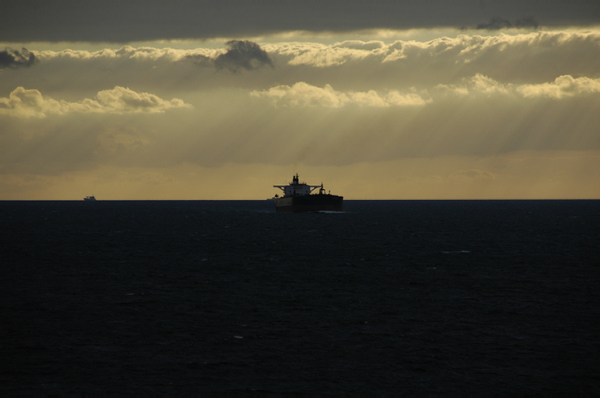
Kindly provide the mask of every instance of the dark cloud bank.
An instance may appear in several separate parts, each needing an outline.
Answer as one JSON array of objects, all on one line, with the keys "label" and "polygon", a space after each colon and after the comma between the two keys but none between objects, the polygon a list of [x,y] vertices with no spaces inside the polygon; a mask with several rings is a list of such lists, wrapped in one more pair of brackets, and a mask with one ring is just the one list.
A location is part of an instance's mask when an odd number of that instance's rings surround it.
[{"label": "dark cloud bank", "polygon": [[20,51],[8,48],[3,51],[0,51],[0,69],[9,68],[13,68],[28,67],[33,65],[38,61],[35,55],[24,48]]},{"label": "dark cloud bank", "polygon": [[477,25],[476,29],[497,30],[507,28],[522,28],[537,29],[539,26],[539,24],[535,17],[531,16],[520,18],[513,23],[505,19],[497,17],[491,18],[489,22],[480,24]]},{"label": "dark cloud bank", "polygon": [[253,70],[265,66],[269,66],[273,67],[272,61],[266,52],[256,43],[250,41],[240,40],[232,40],[227,42],[228,50],[214,59],[201,55],[190,56],[187,58],[192,60],[197,64],[201,66],[213,66],[220,70],[224,69],[233,72],[238,72],[243,69],[248,70]]},{"label": "dark cloud bank", "polygon": [[157,0],[150,2],[143,0],[62,1],[52,2],[45,0],[21,0],[0,2],[0,15],[7,16],[0,25],[0,39],[9,42],[45,41],[100,41],[121,42],[163,39],[192,38],[239,37],[293,30],[322,31],[346,31],[377,28],[398,29],[440,27],[492,28],[533,24],[543,26],[582,26],[597,25],[600,20],[600,0],[550,0],[538,1],[516,0],[368,0],[259,0],[250,2],[246,0],[182,0],[175,2],[168,0]]}]

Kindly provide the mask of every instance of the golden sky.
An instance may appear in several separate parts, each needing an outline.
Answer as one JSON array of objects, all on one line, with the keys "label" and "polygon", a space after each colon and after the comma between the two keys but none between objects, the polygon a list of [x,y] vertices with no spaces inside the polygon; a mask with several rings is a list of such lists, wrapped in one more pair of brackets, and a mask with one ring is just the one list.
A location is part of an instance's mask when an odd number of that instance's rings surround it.
[{"label": "golden sky", "polygon": [[[414,1],[408,10],[421,17],[422,25],[390,24],[382,1],[359,23],[348,17],[317,19],[307,10],[289,30],[277,23],[279,8],[271,15],[248,10],[247,30],[237,19],[211,29],[192,30],[188,38],[165,19],[163,31],[160,19],[140,20],[139,32],[130,26],[104,23],[102,16],[75,24],[72,33],[57,30],[45,38],[43,29],[2,28],[0,50],[0,200],[78,200],[89,194],[105,200],[154,199],[265,199],[279,192],[271,185],[288,183],[295,172],[309,184],[325,183],[325,188],[348,199],[505,199],[600,198],[600,29],[589,22],[599,8],[592,2],[574,2],[581,8],[563,22],[558,14],[569,2],[555,1],[554,14],[528,4],[527,9],[501,8],[477,1],[476,12],[427,15]],[[236,19],[244,15],[242,3],[231,2]],[[80,8],[67,15],[88,15]],[[227,18],[215,10],[214,18]],[[157,28],[146,34],[149,25]]]}]

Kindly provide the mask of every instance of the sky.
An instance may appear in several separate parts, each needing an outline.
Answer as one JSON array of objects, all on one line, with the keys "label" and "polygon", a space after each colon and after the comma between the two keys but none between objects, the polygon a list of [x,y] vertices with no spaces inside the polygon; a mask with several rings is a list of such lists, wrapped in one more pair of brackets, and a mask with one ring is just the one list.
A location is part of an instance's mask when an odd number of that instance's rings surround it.
[{"label": "sky", "polygon": [[349,199],[600,199],[600,1],[478,0],[215,1],[84,1],[61,0],[53,2],[24,0],[0,4],[0,104],[0,200],[79,200],[90,194],[101,200],[178,200],[267,199],[281,192],[272,185],[287,184],[297,172],[301,180],[313,185],[324,183],[325,189]]}]

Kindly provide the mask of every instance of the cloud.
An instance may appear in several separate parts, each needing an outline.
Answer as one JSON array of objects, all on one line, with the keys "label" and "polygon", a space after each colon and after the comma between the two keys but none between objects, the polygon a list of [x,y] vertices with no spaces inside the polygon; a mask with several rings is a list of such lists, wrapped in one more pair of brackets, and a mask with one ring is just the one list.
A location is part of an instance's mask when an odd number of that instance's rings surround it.
[{"label": "cloud", "polygon": [[[214,60],[237,46],[225,47],[219,42],[167,42],[150,46],[105,48],[81,43],[60,51],[36,51],[40,64],[11,74],[16,79],[0,79],[0,114],[0,156],[6,170],[65,170],[91,166],[78,158],[95,159],[95,164],[117,164],[123,167],[158,167],[186,162],[214,167],[228,163],[242,164],[261,163],[284,165],[291,161],[312,164],[346,165],[422,156],[430,157],[454,155],[487,156],[518,150],[577,150],[600,147],[597,131],[600,97],[594,87],[600,77],[600,35],[598,30],[475,35],[463,34],[429,40],[344,40],[317,42],[277,42],[273,37],[257,44],[277,67],[251,73],[215,73]],[[75,143],[83,148],[66,161],[57,158]],[[209,60],[209,68],[199,68],[187,57],[200,55]],[[180,99],[182,106],[194,106],[194,112],[166,112],[178,106],[171,98]],[[57,154],[45,153],[44,162],[35,160],[51,141]],[[166,111],[159,117],[147,117],[149,112]],[[232,68],[244,64],[233,59]]]},{"label": "cloud", "polygon": [[587,94],[600,93],[600,79],[593,79],[585,77],[575,78],[569,75],[564,75],[555,79],[553,83],[529,84],[519,86],[516,90],[524,96],[528,98],[537,97],[546,97],[555,99],[559,99],[583,95]]},{"label": "cloud", "polygon": [[487,23],[478,24],[476,28],[477,29],[493,30],[497,30],[505,28],[512,27],[512,24],[507,20],[500,18],[496,17],[494,18],[493,18]]},{"label": "cloud", "polygon": [[257,97],[264,97],[272,99],[275,105],[280,106],[287,106],[339,108],[350,104],[369,107],[412,106],[420,106],[424,105],[428,102],[415,93],[402,94],[398,91],[392,90],[385,95],[381,95],[372,89],[366,92],[342,92],[336,91],[327,83],[323,88],[310,85],[304,82],[298,82],[292,86],[282,85],[278,86],[262,91],[253,91],[251,95]]},{"label": "cloud", "polygon": [[[31,43],[39,63],[34,67],[0,71],[0,180],[2,197],[23,198],[52,198],[48,191],[34,191],[33,186],[47,181],[59,198],[79,198],[91,193],[103,198],[154,198],[164,195],[174,198],[226,198],[236,194],[256,199],[296,163],[308,180],[307,169],[335,171],[348,188],[336,190],[356,198],[530,197],[558,197],[562,195],[598,197],[598,184],[594,184],[600,146],[600,33],[599,29],[521,32],[515,29],[498,32],[445,32],[445,37],[433,31],[410,33],[360,33],[261,37],[248,41],[166,41],[140,45],[73,43]],[[238,174],[251,181],[259,174],[261,183],[233,194],[223,188],[222,181],[241,181]],[[520,152],[548,154],[548,159],[532,162],[501,160]],[[537,183],[537,177],[560,180],[565,189]],[[96,189],[98,170],[105,170],[106,192]],[[84,190],[69,180],[75,173],[90,183]],[[24,184],[30,194],[21,194],[18,185],[29,177],[36,184]],[[181,178],[183,169],[190,174],[173,186],[168,180]],[[555,152],[570,153],[569,159],[559,160]],[[219,190],[203,190],[215,180]],[[516,25],[515,15],[499,13]],[[576,193],[568,183],[579,180]],[[517,15],[540,15],[526,10]],[[582,160],[593,151],[593,160]],[[269,177],[255,171],[271,171]],[[173,174],[160,177],[169,168]]]},{"label": "cloud", "polygon": [[[347,81],[352,67],[360,77],[355,84],[378,81],[384,81],[386,85],[393,84],[409,85],[446,83],[480,73],[502,81],[514,80],[536,82],[547,81],[565,73],[595,77],[600,69],[600,33],[596,30],[586,31],[546,31],[523,34],[473,35],[462,34],[455,37],[442,37],[427,41],[399,40],[389,43],[363,42],[365,46],[355,42],[346,45],[342,43],[330,45],[318,43],[284,43],[265,45],[265,49],[277,60],[278,65],[285,64],[299,67],[304,66],[323,69],[322,73],[331,73],[327,83],[336,84],[337,75]],[[318,75],[319,71],[310,70],[312,79]],[[297,79],[307,81],[308,76]],[[328,72],[329,67],[337,73]]]},{"label": "cloud", "polygon": [[187,49],[140,47],[125,46],[118,49],[112,49],[108,48],[95,51],[77,50],[67,49],[60,51],[40,51],[40,59],[51,64],[68,63],[84,63],[89,67],[95,66],[104,69],[115,69],[136,68],[139,73],[143,70],[172,68],[174,70],[182,67],[183,61],[191,61],[198,66],[211,67],[237,72],[244,70],[253,70],[267,66],[274,66],[269,54],[256,43],[249,41],[233,40],[227,42],[228,50],[203,48]]},{"label": "cloud", "polygon": [[45,117],[46,113],[57,113],[61,112],[61,102],[51,99],[44,99],[41,93],[37,90],[28,90],[22,87],[19,87],[12,92],[11,92],[8,98],[0,98],[0,114],[5,114],[18,117]]},{"label": "cloud", "polygon": [[362,50],[367,50],[369,51],[381,49],[385,46],[384,42],[377,40],[364,41],[356,40],[346,40],[335,44],[331,47],[338,48],[344,48]]},{"label": "cloud", "polygon": [[180,99],[164,100],[155,95],[148,93],[138,93],[130,89],[117,86],[114,89],[101,91],[97,94],[97,101],[103,111],[109,113],[161,113],[168,109],[177,108],[191,108],[191,105],[185,103]]},{"label": "cloud", "polygon": [[117,49],[107,48],[95,51],[66,49],[59,51],[42,51],[38,53],[40,60],[47,61],[65,60],[72,61],[80,61],[121,60],[127,61],[131,60],[141,62],[156,62],[161,61],[176,62],[192,55],[202,54],[208,57],[216,55],[217,50],[202,49],[186,50],[171,48],[137,47],[124,46]]},{"label": "cloud", "polygon": [[432,92],[451,93],[460,96],[470,96],[481,94],[488,96],[499,94],[505,95],[512,91],[513,85],[504,85],[487,76],[479,73],[471,77],[463,79],[460,84],[440,84],[433,88]]},{"label": "cloud", "polygon": [[517,95],[526,99],[545,98],[558,100],[584,96],[600,93],[600,78],[596,79],[585,77],[574,77],[570,75],[565,75],[557,77],[554,81],[537,84],[502,84],[495,80],[487,76],[481,74],[477,74],[470,78],[463,79],[461,84],[454,85],[447,85],[441,84],[435,87],[434,91],[443,92],[450,92],[456,95],[462,96],[466,96],[478,94],[490,95]]},{"label": "cloud", "polygon": [[270,66],[273,67],[273,64],[267,53],[257,44],[253,42],[245,40],[232,40],[227,42],[228,48],[227,52],[218,56],[214,61],[215,65],[218,69],[227,69],[233,72],[237,72],[242,69],[251,70],[266,66]]},{"label": "cloud", "polygon": [[0,69],[8,68],[12,68],[29,67],[36,63],[38,60],[34,53],[30,52],[24,47],[21,52],[8,48],[3,51],[0,51]]},{"label": "cloud", "polygon": [[273,63],[267,52],[261,48],[258,44],[247,40],[231,40],[227,42],[228,49],[224,52],[209,54],[196,52],[186,55],[184,59],[192,60],[195,64],[203,67],[214,66],[219,70],[226,69],[232,72],[238,72],[243,69],[246,70],[254,70],[262,67],[269,66],[274,67]]},{"label": "cloud", "polygon": [[147,93],[138,93],[127,88],[117,86],[111,90],[105,90],[98,92],[95,99],[85,99],[79,102],[70,102],[44,97],[39,90],[20,87],[11,92],[7,98],[0,98],[0,114],[18,117],[35,117],[42,118],[50,114],[83,113],[112,113],[116,114],[133,113],[160,113],[173,108],[191,108],[190,104],[186,104],[180,99],[164,100],[153,94]]},{"label": "cloud", "polygon": [[333,0],[305,3],[294,1],[265,1],[249,3],[245,0],[227,0],[223,2],[208,0],[182,0],[175,3],[167,0],[156,0],[149,3],[143,0],[91,0],[74,5],[68,2],[51,4],[44,0],[0,2],[0,15],[10,15],[0,26],[0,37],[7,41],[18,42],[40,41],[113,42],[121,43],[152,40],[251,37],[289,31],[330,32],[345,32],[369,29],[403,29],[473,26],[499,15],[513,22],[525,15],[534,15],[545,26],[590,26],[598,23],[598,2],[591,0],[500,1],[481,2],[479,8],[474,0],[422,0],[418,1],[360,0]]},{"label": "cloud", "polygon": [[365,42],[354,40],[328,45],[317,43],[285,43],[274,46],[267,47],[272,51],[285,56],[290,56],[289,65],[307,65],[322,68],[342,65],[350,62],[363,60],[369,57],[384,55],[388,47],[382,41],[371,41]]},{"label": "cloud", "polygon": [[[206,43],[206,47],[180,49],[169,47],[137,47],[127,46],[90,51],[67,49],[60,51],[35,51],[40,63],[34,68],[20,70],[18,84],[8,79],[0,79],[0,93],[8,93],[18,86],[35,87],[46,95],[55,95],[51,90],[75,93],[85,88],[85,97],[89,98],[107,87],[135,87],[142,91],[151,92],[161,96],[180,97],[179,91],[191,92],[229,87],[257,90],[265,90],[276,85],[292,85],[301,81],[319,87],[329,84],[337,90],[364,92],[375,90],[380,93],[392,89],[407,93],[414,86],[420,91],[441,84],[459,84],[464,79],[480,74],[501,83],[538,84],[551,81],[562,75],[600,77],[600,30],[581,31],[543,31],[525,34],[472,35],[462,34],[452,37],[441,37],[426,41],[407,40],[381,41],[342,41],[330,44],[311,42],[256,43],[268,56],[275,68],[267,68],[269,73],[214,73],[216,67],[214,61],[228,51],[220,46],[220,42]],[[223,61],[222,72],[243,67],[227,58],[220,57]],[[194,62],[208,66],[199,69]]]},{"label": "cloud", "polygon": [[414,92],[402,93],[397,90],[388,90],[386,94],[381,94],[374,90],[362,92],[358,91],[351,91],[343,92],[334,90],[332,86],[328,84],[322,87],[314,86],[304,82],[298,82],[291,86],[281,85],[260,91],[255,90],[250,93],[255,97],[270,98],[274,106],[295,107],[313,107],[340,108],[350,105],[357,105],[366,107],[421,106],[438,101],[443,101],[448,94],[459,97],[473,99],[481,96],[488,97],[520,97],[526,99],[542,97],[556,99],[563,99],[600,93],[600,79],[591,79],[586,77],[574,78],[569,75],[560,76],[551,83],[517,85],[513,84],[503,84],[487,76],[481,74],[477,74],[471,77],[463,79],[459,84],[440,84],[420,94]]},{"label": "cloud", "polygon": [[519,19],[515,22],[515,27],[520,28],[528,28],[537,29],[539,26],[539,24],[535,17],[531,16],[527,16]]},{"label": "cloud", "polygon": [[491,18],[489,22],[483,23],[477,25],[476,29],[481,30],[498,30],[508,28],[531,29],[537,29],[539,25],[535,17],[531,16],[528,16],[518,19],[513,24],[508,20],[502,18],[496,17]]}]

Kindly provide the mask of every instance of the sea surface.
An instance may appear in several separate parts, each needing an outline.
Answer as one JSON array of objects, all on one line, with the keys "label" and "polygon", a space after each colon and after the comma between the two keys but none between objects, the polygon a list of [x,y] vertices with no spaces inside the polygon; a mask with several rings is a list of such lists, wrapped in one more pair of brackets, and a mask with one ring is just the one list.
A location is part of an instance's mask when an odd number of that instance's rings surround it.
[{"label": "sea surface", "polygon": [[196,201],[0,202],[0,390],[1,394],[192,393],[341,393],[380,394],[417,393],[438,394],[490,393],[495,394],[600,394],[600,201],[346,201],[343,213],[276,214],[271,201]]}]

